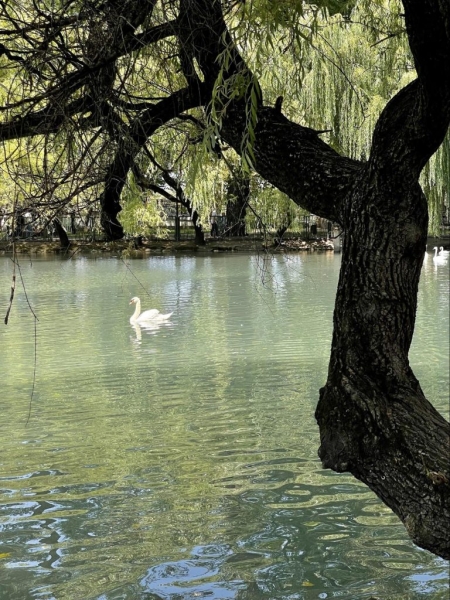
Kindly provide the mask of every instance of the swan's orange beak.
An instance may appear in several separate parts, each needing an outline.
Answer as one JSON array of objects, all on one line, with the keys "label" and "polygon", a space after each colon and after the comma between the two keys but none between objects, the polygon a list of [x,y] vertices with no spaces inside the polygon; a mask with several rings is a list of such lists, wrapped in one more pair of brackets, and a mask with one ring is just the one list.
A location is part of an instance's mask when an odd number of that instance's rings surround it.
[{"label": "swan's orange beak", "polygon": [[129,304],[133,304],[135,302],[132,300],[130,300]]}]

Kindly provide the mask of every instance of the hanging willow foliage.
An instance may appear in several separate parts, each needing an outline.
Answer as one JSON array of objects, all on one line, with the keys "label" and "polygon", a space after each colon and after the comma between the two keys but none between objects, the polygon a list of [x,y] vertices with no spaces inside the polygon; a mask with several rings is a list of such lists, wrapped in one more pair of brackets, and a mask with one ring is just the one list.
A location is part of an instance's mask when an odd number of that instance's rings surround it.
[{"label": "hanging willow foliage", "polygon": [[[366,160],[370,153],[373,131],[380,114],[389,100],[416,76],[407,40],[399,1],[363,0],[356,2],[316,2],[314,7],[305,2],[285,2],[279,3],[255,2],[243,10],[252,15],[253,30],[249,27],[248,21],[236,19],[231,28],[250,65],[258,76],[266,103],[274,102],[278,96],[284,96],[283,111],[290,118],[318,130],[330,130],[327,141],[339,152],[356,159]],[[443,206],[449,204],[450,143],[448,134],[443,144],[425,167],[421,181],[429,202],[430,216],[430,234],[436,234],[442,221]]]},{"label": "hanging willow foliage", "polygon": [[[241,2],[223,0],[227,24],[233,39],[250,68],[229,78],[225,74],[233,56],[231,48],[220,57],[222,69],[217,79],[210,106],[189,111],[203,126],[203,130],[187,132],[182,139],[203,137],[204,144],[187,144],[181,154],[179,139],[180,132],[167,123],[148,144],[164,168],[175,168],[179,180],[187,189],[196,207],[206,220],[221,187],[217,182],[227,177],[227,168],[211,156],[219,140],[222,114],[231,98],[241,97],[246,100],[247,127],[242,144],[242,160],[227,151],[227,159],[249,171],[253,162],[253,143],[259,102],[274,105],[278,97],[284,97],[282,111],[291,119],[318,130],[331,130],[323,136],[337,151],[357,159],[366,159],[370,153],[374,125],[389,99],[416,76],[406,38],[400,2],[395,0],[256,0]],[[112,160],[138,114],[185,85],[178,41],[169,32],[156,43],[143,44],[123,53],[115,61],[111,40],[115,40],[116,20],[108,13],[110,3],[52,2],[48,13],[39,11],[31,0],[12,1],[14,19],[5,5],[0,11],[0,41],[14,60],[0,54],[0,121],[18,118],[24,109],[39,109],[52,92],[55,73],[65,74],[67,82],[103,51],[105,64],[114,63],[114,70],[105,69],[103,81],[89,78],[70,95],[70,85],[55,98],[63,111],[88,89],[92,98],[102,86],[110,86],[103,107],[115,115],[109,121],[100,110],[67,118],[59,132],[35,136],[30,143],[34,151],[22,152],[27,143],[10,140],[4,143],[0,169],[4,176],[0,204],[9,204],[10,190],[15,185],[24,204],[35,205],[42,211],[46,201],[52,214],[68,203],[76,204],[83,210],[97,202]],[[436,232],[441,220],[443,204],[449,205],[449,136],[423,171],[422,183],[430,205],[430,232]],[[138,26],[136,30],[138,38],[147,27],[163,28],[178,16],[178,2],[148,2],[146,17],[138,14],[145,3],[127,3],[138,11],[129,15]],[[45,37],[59,19],[61,23],[61,33]],[[12,18],[27,28],[23,36],[20,25],[8,23]],[[132,197],[129,186],[122,200],[126,202]],[[71,52],[61,52],[62,39]],[[26,33],[28,25],[33,28],[33,37]],[[270,194],[271,201],[276,202],[277,194]]]}]

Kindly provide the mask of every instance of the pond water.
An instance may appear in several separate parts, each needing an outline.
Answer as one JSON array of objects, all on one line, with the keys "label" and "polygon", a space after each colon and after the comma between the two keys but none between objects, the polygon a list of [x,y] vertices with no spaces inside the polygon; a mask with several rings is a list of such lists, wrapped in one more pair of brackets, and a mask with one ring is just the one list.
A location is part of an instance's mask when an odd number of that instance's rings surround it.
[{"label": "pond water", "polygon": [[[199,598],[249,600],[337,598],[344,599],[448,599],[448,563],[412,545],[398,519],[365,487],[349,475],[323,470],[317,456],[318,430],[313,416],[319,389],[325,382],[330,345],[332,312],[341,256],[328,253],[265,257],[242,254],[151,258],[126,262],[118,258],[20,260],[16,295],[8,326],[0,329],[1,388],[0,399],[0,598],[10,600],[191,600]],[[431,256],[423,268],[416,333],[410,360],[430,400],[448,419],[449,353],[449,269],[433,265]],[[143,309],[155,307],[173,314],[170,323],[157,329],[133,329],[129,324],[131,296],[141,296]],[[11,259],[0,258],[0,288],[6,313],[12,270]],[[36,326],[28,301],[39,319]],[[30,405],[35,366],[34,394]]]}]

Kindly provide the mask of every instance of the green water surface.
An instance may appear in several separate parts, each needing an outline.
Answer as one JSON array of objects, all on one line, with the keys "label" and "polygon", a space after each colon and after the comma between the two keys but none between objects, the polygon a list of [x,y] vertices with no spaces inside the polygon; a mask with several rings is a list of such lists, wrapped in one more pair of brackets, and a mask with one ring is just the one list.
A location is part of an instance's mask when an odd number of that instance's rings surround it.
[{"label": "green water surface", "polygon": [[[391,599],[448,598],[448,563],[414,546],[396,517],[366,487],[348,475],[323,470],[317,456],[318,430],[313,416],[320,387],[325,383],[330,346],[332,313],[341,256],[329,253],[263,257],[252,255],[215,255],[188,257],[155,257],[125,262],[117,258],[32,260],[21,256],[16,295],[8,326],[0,327],[0,598],[7,600],[73,600],[316,599]],[[434,265],[431,258],[424,265],[411,363],[429,399],[448,419],[449,345],[448,267]],[[144,309],[155,308],[174,314],[168,324],[152,328],[131,328],[129,298],[140,295]],[[0,258],[0,288],[6,313],[13,264],[8,257]],[[34,393],[28,422],[36,356]],[[35,323],[28,301],[39,320]]]}]

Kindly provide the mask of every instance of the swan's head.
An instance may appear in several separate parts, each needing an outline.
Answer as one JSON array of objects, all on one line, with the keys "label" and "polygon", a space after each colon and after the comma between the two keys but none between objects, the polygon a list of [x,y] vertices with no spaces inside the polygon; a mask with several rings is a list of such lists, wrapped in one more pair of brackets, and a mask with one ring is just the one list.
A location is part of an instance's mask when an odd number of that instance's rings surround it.
[{"label": "swan's head", "polygon": [[139,302],[139,298],[138,297],[134,297],[130,300],[129,304],[137,304]]}]

